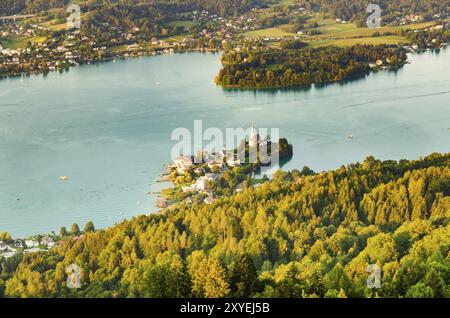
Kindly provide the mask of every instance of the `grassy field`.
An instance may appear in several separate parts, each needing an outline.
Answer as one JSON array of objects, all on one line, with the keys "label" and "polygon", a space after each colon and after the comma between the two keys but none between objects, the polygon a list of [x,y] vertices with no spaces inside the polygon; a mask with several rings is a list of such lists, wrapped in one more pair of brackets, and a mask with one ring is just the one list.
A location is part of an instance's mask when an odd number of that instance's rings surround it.
[{"label": "grassy field", "polygon": [[386,26],[379,28],[374,29],[364,28],[366,27],[359,28],[353,23],[340,24],[333,21],[326,20],[320,27],[315,29],[323,33],[314,37],[318,39],[343,38],[370,37],[375,33],[382,34],[386,32],[394,33],[399,31],[403,29],[420,29],[428,27],[436,23],[431,22],[412,24],[405,26]]},{"label": "grassy field", "polygon": [[67,24],[66,22],[62,23],[61,24],[59,20],[51,20],[41,24],[41,26],[49,29],[53,31],[59,31],[63,30],[67,28]]},{"label": "grassy field", "polygon": [[311,47],[318,47],[331,45],[344,47],[347,46],[351,46],[359,44],[375,45],[388,44],[400,44],[406,41],[406,38],[401,36],[382,36],[378,37],[374,37],[352,38],[339,39],[333,40],[329,39],[323,40],[314,40],[309,43]]},{"label": "grassy field", "polygon": [[243,35],[248,38],[253,38],[272,37],[291,37],[296,35],[297,34],[288,31],[286,25],[280,25],[280,26],[269,28],[251,31],[244,33]]},{"label": "grassy field", "polygon": [[180,42],[184,39],[190,35],[188,34],[181,34],[177,35],[165,37],[160,38],[160,40],[172,42]]},{"label": "grassy field", "polygon": [[193,25],[194,27],[194,22],[190,20],[180,20],[176,21],[172,21],[166,24],[169,26],[176,27],[183,27],[187,29],[190,29]]},{"label": "grassy field", "polygon": [[4,48],[12,49],[14,49],[12,50],[25,48],[29,41],[30,42],[41,43],[45,41],[47,39],[44,37],[15,37],[13,38],[5,40],[4,41],[3,39],[1,43]]},{"label": "grassy field", "polygon": [[124,52],[128,50],[127,47],[127,45],[117,45],[119,46],[110,47],[109,50],[112,53],[120,53]]},{"label": "grassy field", "polygon": [[[320,26],[312,30],[316,30],[322,33],[311,37],[307,40],[312,47],[332,45],[341,46],[349,46],[357,44],[371,44],[375,45],[384,44],[400,44],[406,42],[406,37],[398,35],[382,35],[386,33],[395,34],[402,30],[411,29],[411,30],[422,29],[433,26],[436,22],[428,22],[405,25],[406,26],[386,26],[375,29],[371,29],[364,27],[358,27],[353,23],[338,23],[333,19],[316,17],[310,19],[310,22],[317,22]],[[289,25],[282,25],[276,27],[252,31],[242,34],[249,38],[280,37],[292,37],[298,35],[289,31]],[[276,43],[269,43],[269,46],[276,47],[280,45]],[[373,36],[379,34],[381,36]]]},{"label": "grassy field", "polygon": [[278,0],[277,3],[269,4],[269,7],[275,7],[281,5],[291,5],[296,3],[296,1],[294,0]]},{"label": "grassy field", "polygon": [[[54,19],[41,23],[40,25],[43,27],[48,28],[53,31],[58,31],[65,30],[67,27],[67,23],[65,19]],[[85,20],[90,13],[88,12],[84,13],[82,13],[81,16],[82,21]]]}]

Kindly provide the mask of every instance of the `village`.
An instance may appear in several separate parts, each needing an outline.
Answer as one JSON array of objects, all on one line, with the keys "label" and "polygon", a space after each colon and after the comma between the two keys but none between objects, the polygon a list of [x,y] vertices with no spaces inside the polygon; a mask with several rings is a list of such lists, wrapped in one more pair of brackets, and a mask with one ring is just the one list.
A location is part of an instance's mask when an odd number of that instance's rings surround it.
[{"label": "village", "polygon": [[242,141],[236,149],[232,150],[223,149],[215,153],[211,153],[205,150],[201,150],[195,155],[181,155],[174,160],[172,164],[165,165],[166,173],[160,174],[167,181],[171,181],[175,186],[164,191],[164,197],[157,200],[157,207],[164,208],[175,203],[183,202],[189,204],[196,202],[212,205],[221,195],[241,192],[249,187],[258,188],[267,177],[256,178],[256,174],[263,167],[269,167],[273,164],[279,164],[271,161],[276,154],[281,162],[292,159],[292,146],[283,138],[277,143],[271,142],[267,136],[260,136],[253,127],[248,138]]},{"label": "village", "polygon": [[[53,25],[47,17],[18,16],[13,19],[0,19],[0,77],[24,74],[33,74],[67,70],[73,66],[104,61],[113,61],[124,58],[195,51],[204,52],[217,52],[230,49],[238,51],[250,43],[255,48],[266,45],[271,46],[282,41],[291,41],[300,40],[315,43],[317,35],[321,34],[321,29],[316,21],[320,21],[318,14],[297,5],[291,5],[288,9],[270,8],[254,8],[244,14],[223,17],[205,10],[188,12],[182,20],[167,23],[161,30],[161,34],[154,36],[148,30],[135,27],[128,29],[119,28],[106,22],[101,25],[103,32],[95,34],[86,29],[67,29],[64,23]],[[434,37],[426,43],[411,43],[408,48],[412,50],[443,47],[448,42]],[[391,24],[400,26],[423,21],[423,16],[411,14],[396,18]],[[441,32],[447,29],[447,24],[443,23],[423,28],[423,32]],[[346,20],[336,19],[336,24],[348,24]],[[441,15],[435,15],[433,19],[441,19]]]},{"label": "village", "polygon": [[56,247],[60,243],[55,242],[55,238],[51,236],[47,235],[45,236],[40,236],[32,237],[24,239],[17,239],[9,238],[5,240],[0,240],[0,259],[4,258],[8,259],[19,253],[25,253],[23,254],[42,252],[48,251]]},{"label": "village", "polygon": [[192,25],[201,24],[205,21],[212,21],[215,27],[202,29],[195,33],[191,33],[188,27],[176,28],[176,32],[172,35],[162,36],[151,36],[136,26],[126,32],[106,23],[102,26],[108,30],[99,37],[84,30],[72,29],[62,29],[57,32],[50,27],[39,23],[27,23],[15,20],[0,24],[0,76],[6,76],[23,74],[44,73],[60,70],[65,70],[72,66],[119,59],[124,58],[192,51],[211,51],[216,52],[222,49],[222,45],[231,39],[234,33],[252,28],[252,20],[241,17],[234,19],[225,19],[205,11],[199,12],[195,10],[192,14],[192,20],[187,21]]}]

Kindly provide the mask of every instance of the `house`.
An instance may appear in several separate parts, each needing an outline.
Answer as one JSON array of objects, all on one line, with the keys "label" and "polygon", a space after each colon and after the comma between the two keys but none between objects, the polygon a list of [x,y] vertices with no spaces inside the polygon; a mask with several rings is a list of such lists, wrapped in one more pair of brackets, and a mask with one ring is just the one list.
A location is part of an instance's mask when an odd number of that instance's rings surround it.
[{"label": "house", "polygon": [[130,44],[132,45],[128,45],[127,48],[129,50],[134,50],[139,48],[139,45],[137,44]]},{"label": "house", "polygon": [[236,188],[236,192],[239,193],[243,192],[245,190],[245,186],[244,183],[239,184]]},{"label": "house", "polygon": [[31,248],[24,251],[24,253],[35,253],[43,251],[45,250],[43,250],[38,247],[33,247],[35,248]]},{"label": "house", "polygon": [[31,240],[26,240],[25,243],[26,247],[29,248],[37,247],[39,246],[39,242]]},{"label": "house", "polygon": [[197,191],[196,184],[192,184],[194,185],[184,186],[183,185],[182,190],[184,193],[191,192],[195,192]]},{"label": "house", "polygon": [[41,241],[43,245],[48,246],[46,247],[51,247],[55,245],[55,243],[51,237],[47,236],[46,236],[44,237],[43,237]]},{"label": "house", "polygon": [[194,171],[196,174],[204,174],[205,172],[205,168],[201,167],[196,168]]},{"label": "house", "polygon": [[206,198],[205,198],[203,202],[206,204],[210,205],[214,203],[216,200],[216,199],[212,197],[208,197]]},{"label": "house", "polygon": [[227,162],[228,166],[233,167],[237,167],[241,165],[241,163],[240,159],[228,159]]},{"label": "house", "polygon": [[208,190],[211,186],[213,182],[217,181],[218,178],[217,175],[213,174],[208,174],[204,176],[199,178],[196,183],[196,187],[198,191],[204,191]]},{"label": "house", "polygon": [[192,156],[182,155],[184,156],[179,156],[178,158],[174,160],[174,164],[178,173],[183,174],[192,167],[194,163],[193,160],[193,156]]},{"label": "house", "polygon": [[218,174],[217,174],[210,173],[197,179],[196,183],[191,185],[182,187],[183,192],[205,192],[210,189],[212,184],[218,180],[219,176]]},{"label": "house", "polygon": [[24,243],[22,241],[18,240],[16,240],[14,244],[15,247],[18,248],[22,248],[24,247]]},{"label": "house", "polygon": [[0,241],[0,251],[6,251],[8,247],[3,241]]},{"label": "house", "polygon": [[223,166],[224,162],[224,158],[225,156],[223,152],[221,152],[219,153],[214,155],[208,156],[209,157],[205,158],[205,162],[207,163],[209,168],[212,169],[213,167],[217,167],[220,168]]}]

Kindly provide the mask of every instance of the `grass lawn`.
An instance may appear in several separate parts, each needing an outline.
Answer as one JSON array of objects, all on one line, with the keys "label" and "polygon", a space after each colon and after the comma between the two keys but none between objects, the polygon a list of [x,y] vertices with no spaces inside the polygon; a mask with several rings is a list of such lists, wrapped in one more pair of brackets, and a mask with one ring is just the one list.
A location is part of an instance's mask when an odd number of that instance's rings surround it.
[{"label": "grass lawn", "polygon": [[128,50],[127,47],[127,45],[120,45],[118,46],[110,47],[109,50],[111,53],[119,53],[124,52]]},{"label": "grass lawn", "polygon": [[[58,31],[65,30],[67,27],[67,23],[65,19],[54,19],[41,23],[40,25],[43,27],[48,28],[53,31]],[[88,15],[92,13],[89,12],[85,12],[87,13],[82,13],[81,16],[82,21],[87,18]]]},{"label": "grass lawn", "polygon": [[59,31],[63,30],[67,28],[67,23],[59,23],[59,20],[51,20],[41,24],[42,27],[48,28],[53,31]]},{"label": "grass lawn", "polygon": [[269,4],[269,7],[275,7],[281,5],[291,5],[296,3],[296,0],[278,0],[278,2],[276,3]]},{"label": "grass lawn", "polygon": [[290,32],[286,29],[286,25],[280,25],[280,26],[269,28],[251,31],[244,33],[243,35],[248,38],[273,37],[291,37],[297,35],[294,33]]},{"label": "grass lawn", "polygon": [[190,20],[178,20],[176,21],[172,21],[166,24],[169,26],[176,27],[183,27],[187,29],[192,28],[190,27],[194,26],[194,22]]},{"label": "grass lawn", "polygon": [[385,32],[389,32],[394,33],[402,29],[419,29],[428,27],[436,23],[426,22],[428,23],[411,24],[407,26],[386,26],[379,28],[374,29],[364,28],[359,28],[354,24],[350,23],[346,24],[341,24],[337,23],[325,25],[320,27],[316,29],[322,32],[323,34],[314,37],[319,39],[340,38],[370,37],[377,32],[381,34]]},{"label": "grass lawn", "polygon": [[13,49],[13,50],[18,49],[25,48],[28,43],[29,42],[42,43],[47,39],[44,37],[15,37],[10,39],[4,40],[1,41],[2,45],[4,48]]},{"label": "grass lawn", "polygon": [[424,29],[437,23],[435,22],[429,22],[419,23],[402,26],[386,26],[375,29],[371,29],[363,27],[359,28],[354,23],[349,23],[341,24],[332,19],[320,19],[316,21],[320,26],[314,30],[320,30],[323,34],[313,36],[309,42],[310,46],[315,47],[328,45],[345,46],[349,46],[357,44],[371,44],[375,45],[382,44],[397,44],[406,42],[406,38],[402,36],[398,36],[394,35],[390,36],[384,36],[372,37],[373,33],[378,33],[382,34],[386,32],[394,33],[404,29]]},{"label": "grass lawn", "polygon": [[188,34],[179,34],[181,35],[177,35],[165,37],[160,38],[160,40],[174,42],[180,42],[184,39],[190,35]]},{"label": "grass lawn", "polygon": [[377,45],[386,44],[398,44],[406,42],[406,38],[401,36],[381,36],[377,37],[373,37],[353,38],[348,38],[332,40],[332,39],[321,40],[317,40],[309,42],[310,47],[316,47],[332,45],[344,47],[347,46],[351,46],[359,44]]}]

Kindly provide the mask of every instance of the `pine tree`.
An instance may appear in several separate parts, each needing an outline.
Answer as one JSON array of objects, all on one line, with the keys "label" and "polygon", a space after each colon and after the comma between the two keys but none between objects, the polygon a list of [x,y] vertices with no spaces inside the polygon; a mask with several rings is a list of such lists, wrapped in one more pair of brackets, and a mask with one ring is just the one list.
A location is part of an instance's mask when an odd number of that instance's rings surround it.
[{"label": "pine tree", "polygon": [[248,254],[241,255],[233,266],[230,275],[231,289],[234,296],[240,298],[250,297],[254,293],[256,292],[257,287],[258,275],[256,269],[252,260]]},{"label": "pine tree", "polygon": [[71,227],[71,232],[73,235],[77,235],[81,232],[80,231],[78,224],[74,223]]},{"label": "pine tree", "polygon": [[226,279],[225,271],[221,264],[214,257],[210,257],[207,262],[208,272],[206,276],[206,280],[204,286],[204,292],[205,297],[210,298],[218,298],[227,296],[229,293],[229,285]]},{"label": "pine tree", "polygon": [[84,232],[88,233],[89,232],[94,232],[95,230],[94,223],[91,221],[90,221],[86,223],[84,230]]}]

